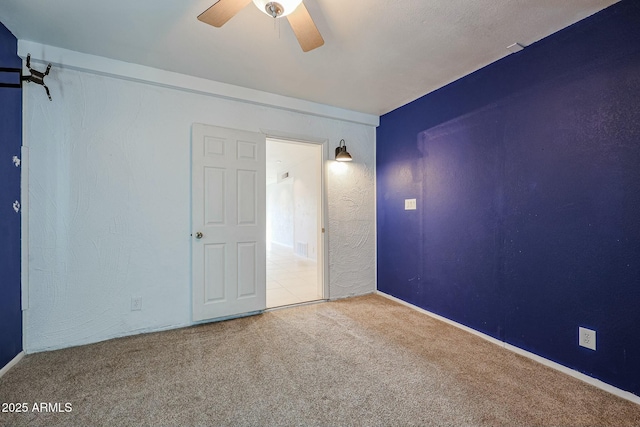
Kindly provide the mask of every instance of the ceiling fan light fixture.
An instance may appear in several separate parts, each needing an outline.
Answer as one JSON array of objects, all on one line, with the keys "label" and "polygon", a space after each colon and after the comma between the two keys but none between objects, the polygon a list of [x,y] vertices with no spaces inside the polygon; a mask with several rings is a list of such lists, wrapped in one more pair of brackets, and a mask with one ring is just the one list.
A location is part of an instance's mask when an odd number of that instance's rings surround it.
[{"label": "ceiling fan light fixture", "polygon": [[286,16],[294,11],[302,2],[302,0],[280,0],[276,1],[262,0],[253,0],[253,2],[259,10],[266,14],[275,18]]},{"label": "ceiling fan light fixture", "polygon": [[250,3],[253,1],[256,7],[264,13],[274,18],[285,16],[303,52],[308,52],[321,46],[324,45],[324,41],[310,14],[302,0],[280,0],[274,1],[264,0],[216,0],[215,3],[198,16],[198,20],[215,27],[220,28]]}]

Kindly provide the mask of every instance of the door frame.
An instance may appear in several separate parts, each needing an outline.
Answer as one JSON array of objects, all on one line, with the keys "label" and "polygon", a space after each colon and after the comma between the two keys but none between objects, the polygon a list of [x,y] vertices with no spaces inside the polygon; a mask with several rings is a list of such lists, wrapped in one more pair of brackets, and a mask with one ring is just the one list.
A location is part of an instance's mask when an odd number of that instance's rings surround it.
[{"label": "door frame", "polygon": [[[320,184],[320,194],[319,201],[321,206],[319,210],[320,216],[319,220],[318,243],[318,254],[322,259],[319,282],[322,289],[322,300],[326,301],[330,299],[329,277],[329,256],[328,233],[328,194],[326,181],[329,156],[329,138],[318,138],[308,135],[302,136],[289,134],[271,130],[261,130],[267,140],[274,140],[284,142],[315,145],[321,147]],[[278,309],[278,307],[267,309],[268,310]]]},{"label": "door frame", "polygon": [[[320,271],[322,292],[323,290],[322,300],[326,301],[330,299],[329,252],[328,229],[328,186],[326,181],[328,173],[330,154],[329,139],[316,137],[308,135],[298,135],[272,130],[261,129],[257,132],[264,134],[265,140],[271,139],[289,142],[318,145],[321,147],[320,183],[320,199],[321,207],[319,211],[321,216],[318,243],[319,247],[318,254],[322,256],[322,265]],[[190,236],[190,290],[191,294],[190,303],[190,310],[191,324],[198,324],[221,321],[236,318],[250,316],[279,308],[274,308],[213,319],[193,321],[193,272],[193,253],[191,239],[194,237]],[[189,169],[190,199],[190,210],[192,209],[193,203],[191,191],[193,174],[191,164]],[[190,164],[192,161],[192,147],[193,129],[190,131]],[[192,213],[190,212],[189,229],[193,231]],[[216,127],[220,125],[210,125]]]}]

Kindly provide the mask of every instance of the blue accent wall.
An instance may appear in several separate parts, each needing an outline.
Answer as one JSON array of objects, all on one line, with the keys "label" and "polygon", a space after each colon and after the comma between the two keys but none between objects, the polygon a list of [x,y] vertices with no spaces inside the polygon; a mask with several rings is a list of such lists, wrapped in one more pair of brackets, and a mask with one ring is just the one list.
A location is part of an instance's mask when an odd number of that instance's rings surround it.
[{"label": "blue accent wall", "polygon": [[[0,88],[0,259],[0,369],[22,351],[21,277],[21,229],[20,214],[15,212],[13,207],[14,201],[20,201],[20,167],[16,167],[12,160],[14,156],[21,157],[22,126],[22,111],[21,88]],[[22,61],[17,55],[17,40],[0,22],[0,68],[22,68]],[[0,79],[3,83],[16,83],[20,80],[15,75],[5,74]]]},{"label": "blue accent wall", "polygon": [[[413,304],[640,396],[640,121],[640,1],[624,0],[526,48],[381,117],[377,142],[378,289]],[[578,326],[597,331],[597,352],[578,346]],[[404,211],[404,199],[417,198],[417,211]]]}]

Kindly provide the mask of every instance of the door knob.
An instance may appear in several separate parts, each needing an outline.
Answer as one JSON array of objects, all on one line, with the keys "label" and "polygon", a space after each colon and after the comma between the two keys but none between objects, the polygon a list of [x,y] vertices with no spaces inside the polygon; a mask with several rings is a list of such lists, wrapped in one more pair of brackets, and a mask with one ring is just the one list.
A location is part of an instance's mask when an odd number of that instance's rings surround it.
[{"label": "door knob", "polygon": [[201,239],[203,237],[203,233],[201,232],[196,232],[195,236],[197,240],[198,239]]}]

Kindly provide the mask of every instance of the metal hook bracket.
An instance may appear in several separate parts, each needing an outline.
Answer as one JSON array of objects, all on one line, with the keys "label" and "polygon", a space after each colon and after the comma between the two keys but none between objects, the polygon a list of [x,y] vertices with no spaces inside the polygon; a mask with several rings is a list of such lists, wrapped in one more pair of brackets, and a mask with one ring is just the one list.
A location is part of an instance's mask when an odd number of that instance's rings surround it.
[{"label": "metal hook bracket", "polygon": [[[22,88],[22,83],[23,81],[35,83],[43,86],[50,101],[53,101],[49,90],[44,81],[44,79],[50,72],[52,65],[49,63],[44,73],[31,68],[30,58],[30,54],[27,55],[26,65],[31,74],[29,75],[22,75],[22,68],[14,68],[0,67],[0,88]],[[5,82],[2,76],[5,73],[16,76],[12,79],[10,76]]]},{"label": "metal hook bracket", "polygon": [[49,74],[52,66],[49,62],[45,72],[41,72],[36,70],[31,67],[30,58],[30,54],[27,55],[26,65],[29,70],[31,74],[27,76],[22,76],[21,79],[23,81],[35,83],[43,86],[50,101],[52,101],[52,96],[51,98],[50,92],[43,79]]}]

